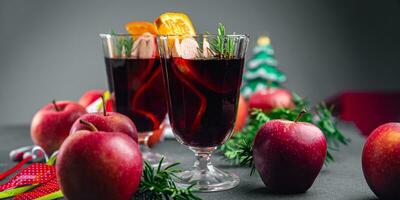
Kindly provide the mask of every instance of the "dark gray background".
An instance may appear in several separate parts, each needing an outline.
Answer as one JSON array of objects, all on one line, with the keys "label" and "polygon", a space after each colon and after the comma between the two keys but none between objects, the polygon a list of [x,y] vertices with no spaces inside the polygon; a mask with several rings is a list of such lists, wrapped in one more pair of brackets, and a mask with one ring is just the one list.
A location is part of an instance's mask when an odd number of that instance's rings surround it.
[{"label": "dark gray background", "polygon": [[290,1],[286,0],[232,1],[199,0],[183,1],[176,0],[138,1],[129,0],[121,1],[77,1],[54,0],[50,1],[38,0],[1,0],[0,5],[0,124],[28,124],[36,110],[54,98],[75,100],[85,91],[92,88],[106,88],[106,78],[98,33],[107,32],[112,28],[122,31],[124,23],[133,20],[147,20],[151,21],[161,13],[167,11],[181,11],[189,14],[199,33],[206,31],[214,31],[218,22],[223,22],[229,31],[250,34],[252,38],[251,49],[255,42],[256,36],[266,31],[271,36],[281,68],[290,77],[286,86],[315,102],[343,90],[400,90],[399,78],[400,72],[400,3],[394,0],[378,1],[368,0],[364,1],[326,0]]}]

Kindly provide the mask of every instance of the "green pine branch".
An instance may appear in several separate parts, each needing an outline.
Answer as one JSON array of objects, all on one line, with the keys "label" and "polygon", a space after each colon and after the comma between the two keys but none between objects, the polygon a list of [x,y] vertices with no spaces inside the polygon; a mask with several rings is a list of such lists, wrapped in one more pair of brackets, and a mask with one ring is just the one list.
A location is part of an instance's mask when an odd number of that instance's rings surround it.
[{"label": "green pine branch", "polygon": [[178,188],[173,180],[174,177],[177,178],[175,174],[181,171],[175,168],[179,163],[172,164],[164,168],[162,168],[163,159],[161,159],[157,168],[153,168],[150,164],[145,161],[144,170],[143,169],[142,179],[138,190],[135,194],[135,199],[152,200],[171,200],[169,199],[178,200],[200,200],[200,198],[196,196],[192,193],[192,189],[193,185],[187,188]]}]

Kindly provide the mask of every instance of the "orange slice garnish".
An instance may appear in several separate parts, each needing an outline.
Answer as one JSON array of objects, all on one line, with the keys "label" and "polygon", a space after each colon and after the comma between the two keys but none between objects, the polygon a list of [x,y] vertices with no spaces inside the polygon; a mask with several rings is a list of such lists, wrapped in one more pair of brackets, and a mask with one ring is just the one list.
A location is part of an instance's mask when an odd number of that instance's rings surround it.
[{"label": "orange slice garnish", "polygon": [[[183,13],[164,13],[155,19],[154,23],[159,34],[162,35],[195,35],[196,33],[191,21],[187,15]],[[172,56],[176,57],[180,57],[181,55],[180,41],[184,38],[180,37],[171,38],[173,37],[171,37],[168,41],[168,46],[171,48],[172,52]]]},{"label": "orange slice garnish", "polygon": [[183,13],[163,13],[157,18],[155,20],[156,29],[160,35],[195,35],[196,33],[191,21],[187,15]]},{"label": "orange slice garnish", "polygon": [[157,30],[153,23],[144,21],[140,21],[138,22],[130,22],[125,24],[125,29],[126,27],[127,32],[133,35],[141,35],[145,33],[150,33],[156,35],[158,34]]}]

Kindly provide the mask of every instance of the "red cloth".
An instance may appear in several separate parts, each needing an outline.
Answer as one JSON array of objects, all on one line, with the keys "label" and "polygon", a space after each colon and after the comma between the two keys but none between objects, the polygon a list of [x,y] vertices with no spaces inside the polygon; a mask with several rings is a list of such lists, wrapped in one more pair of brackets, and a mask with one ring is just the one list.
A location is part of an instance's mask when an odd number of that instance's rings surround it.
[{"label": "red cloth", "polygon": [[359,128],[363,135],[367,136],[376,128],[380,125],[389,122],[400,122],[400,92],[344,92],[327,101],[329,105],[330,104],[334,104],[336,109],[335,110],[339,115],[342,120],[355,122],[353,123]]},{"label": "red cloth", "polygon": [[13,198],[13,200],[30,200],[45,196],[52,193],[56,192],[61,189],[60,188],[59,183],[58,185],[57,179],[55,176],[53,179],[34,189],[30,191],[20,194]]},{"label": "red cloth", "polygon": [[2,191],[13,188],[27,185],[40,184],[46,183],[56,177],[55,167],[45,164],[39,163],[35,163],[31,165],[24,169],[8,181],[0,186],[0,191]]}]

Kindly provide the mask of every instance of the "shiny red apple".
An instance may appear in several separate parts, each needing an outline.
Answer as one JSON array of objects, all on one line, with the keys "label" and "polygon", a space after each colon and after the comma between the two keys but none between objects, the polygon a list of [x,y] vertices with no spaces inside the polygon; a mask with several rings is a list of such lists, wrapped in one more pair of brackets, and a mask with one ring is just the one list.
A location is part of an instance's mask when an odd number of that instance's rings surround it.
[{"label": "shiny red apple", "polygon": [[103,108],[103,112],[94,113],[90,113],[83,115],[77,120],[75,122],[70,129],[70,133],[73,134],[80,130],[89,130],[88,127],[79,122],[80,120],[84,120],[91,123],[95,125],[99,131],[110,132],[120,132],[125,134],[132,138],[136,142],[138,142],[138,135],[136,127],[132,120],[126,116],[122,114],[115,112],[106,112]]},{"label": "shiny red apple", "polygon": [[57,102],[53,101],[53,103],[48,104],[42,108],[35,114],[31,123],[31,137],[33,142],[37,145],[43,148],[48,155],[59,149],[60,146],[70,133],[70,129],[75,120],[81,116],[86,113],[86,109],[77,103],[69,101],[59,101]]},{"label": "shiny red apple", "polygon": [[57,157],[56,168],[57,178],[63,193],[67,199],[80,200],[90,199],[103,200],[127,200],[132,198],[140,183],[143,167],[143,162],[139,148],[137,143],[124,133],[98,131],[93,124],[80,120],[92,130],[81,130],[69,136],[61,147]]},{"label": "shiny red apple", "polygon": [[267,88],[257,92],[250,96],[249,101],[249,107],[252,108],[257,108],[261,109],[265,112],[269,112],[274,109],[277,108],[292,108],[293,106],[293,101],[291,92],[287,90],[279,88]]},{"label": "shiny red apple", "polygon": [[386,123],[375,129],[368,137],[364,146],[362,154],[362,167],[365,179],[373,192],[381,199],[400,199],[400,127],[400,123]]},{"label": "shiny red apple", "polygon": [[306,192],[312,185],[323,166],[327,151],[327,146],[325,137],[321,130],[313,124],[302,122],[283,120],[271,120],[262,126],[255,137],[253,147],[253,155],[255,166],[268,190],[274,193],[299,193]]},{"label": "shiny red apple", "polygon": [[242,95],[240,95],[238,106],[237,116],[236,118],[236,122],[234,128],[235,132],[240,131],[245,125],[247,120],[248,112],[248,106],[246,101]]},{"label": "shiny red apple", "polygon": [[89,90],[83,94],[79,100],[79,104],[83,106],[83,107],[87,107],[88,106],[103,96],[104,92],[103,90]]}]

